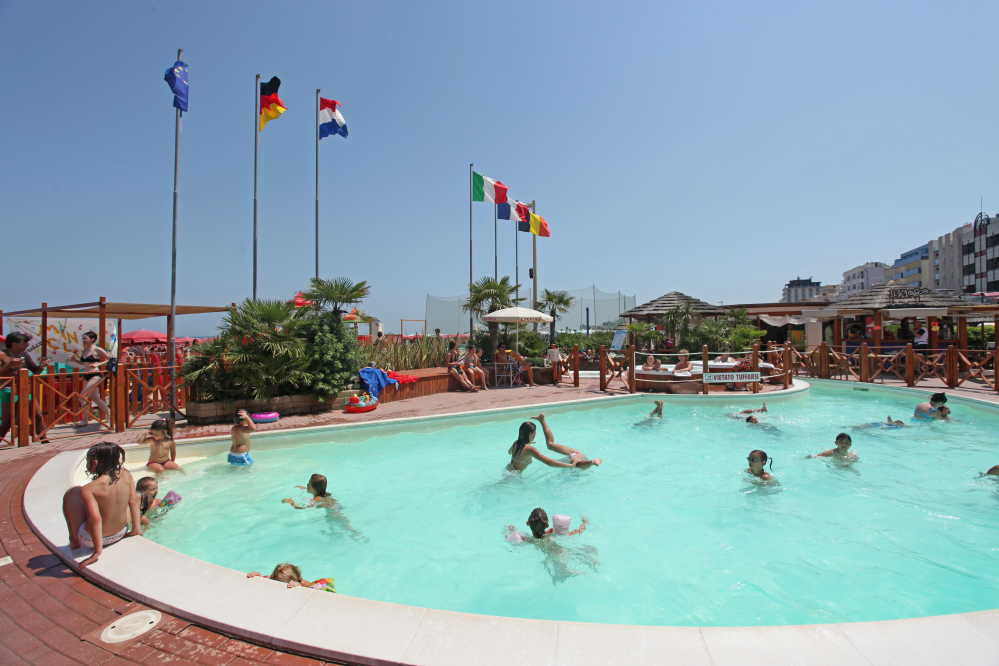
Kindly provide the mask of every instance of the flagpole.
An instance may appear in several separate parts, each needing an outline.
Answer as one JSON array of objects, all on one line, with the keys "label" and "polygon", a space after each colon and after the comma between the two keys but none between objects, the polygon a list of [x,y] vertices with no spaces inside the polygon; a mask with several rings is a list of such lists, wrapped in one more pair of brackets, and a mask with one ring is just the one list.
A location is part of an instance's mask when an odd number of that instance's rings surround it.
[{"label": "flagpole", "polygon": [[517,286],[516,295],[519,300],[519,288],[520,284],[519,279],[519,223],[515,223],[514,227],[515,231],[515,282]]},{"label": "flagpole", "polygon": [[494,203],[494,280],[498,281],[498,204]]},{"label": "flagpole", "polygon": [[[532,232],[533,262],[533,284],[531,310],[536,309],[538,283],[537,264],[537,244],[536,246],[537,235]],[[528,205],[536,216],[536,200],[532,200],[532,203]],[[538,328],[537,322],[534,325],[534,331],[537,332]]]},{"label": "flagpole", "polygon": [[259,144],[260,100],[259,88],[260,76],[258,73],[255,79],[255,141],[254,164],[254,192],[253,215],[253,288],[252,295],[255,302],[257,299],[257,236],[258,200],[257,196],[258,186],[258,160]]},{"label": "flagpole", "polygon": [[[180,108],[175,110],[175,158],[173,204],[172,258],[171,294],[170,317],[169,361],[170,369],[170,392],[171,418],[176,419],[176,366],[175,353],[176,293],[177,253],[177,225],[178,191],[179,157]],[[181,61],[183,56],[183,49],[178,49],[177,61]],[[117,335],[121,335],[120,329]]]},{"label": "flagpole", "polygon": [[316,190],[315,213],[315,241],[316,245],[315,252],[315,277],[319,279],[319,163],[319,154],[320,138],[319,134],[320,108],[320,95],[321,89],[316,89],[316,110],[317,114],[316,121]]},{"label": "flagpole", "polygon": [[[470,248],[470,257],[469,255],[470,265],[469,294],[471,294],[471,287],[473,283],[472,244],[472,210],[473,188],[473,164],[470,164],[469,170],[470,186],[469,213]],[[470,321],[469,340],[470,342],[473,329],[473,316],[470,310]]]}]

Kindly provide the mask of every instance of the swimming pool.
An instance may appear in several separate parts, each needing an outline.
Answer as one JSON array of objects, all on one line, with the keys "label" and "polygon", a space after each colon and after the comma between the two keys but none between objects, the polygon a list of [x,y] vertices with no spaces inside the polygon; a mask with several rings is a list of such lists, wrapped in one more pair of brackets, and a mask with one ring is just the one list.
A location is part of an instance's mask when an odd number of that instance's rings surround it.
[{"label": "swimming pool", "polygon": [[[300,565],[306,578],[335,577],[340,593],[401,604],[514,617],[610,623],[709,626],[823,623],[902,618],[985,609],[995,607],[999,495],[994,482],[977,476],[994,463],[994,435],[999,418],[984,410],[955,404],[953,422],[919,424],[907,430],[851,430],[848,426],[911,414],[913,398],[815,385],[801,400],[772,405],[760,428],[726,416],[734,407],[666,405],[664,422],[640,425],[652,405],[648,397],[592,407],[553,409],[549,420],[558,441],[604,459],[604,466],[588,471],[549,469],[536,462],[523,475],[505,473],[506,452],[524,415],[444,420],[436,424],[349,432],[317,431],[261,438],[251,469],[228,467],[223,453],[161,478],[161,495],[172,488],[186,498],[178,507],[155,519],[146,537],[165,546],[226,567],[267,572],[280,560]],[[591,527],[579,537],[562,538],[548,548],[506,543],[505,525],[521,527],[535,505],[554,513],[589,516]],[[282,502],[314,472],[324,473],[356,533],[322,509],[297,511]],[[772,456],[779,487],[755,486],[742,473],[747,452],[758,447]],[[840,430],[851,432],[859,459],[851,464],[803,457],[829,448]]]}]

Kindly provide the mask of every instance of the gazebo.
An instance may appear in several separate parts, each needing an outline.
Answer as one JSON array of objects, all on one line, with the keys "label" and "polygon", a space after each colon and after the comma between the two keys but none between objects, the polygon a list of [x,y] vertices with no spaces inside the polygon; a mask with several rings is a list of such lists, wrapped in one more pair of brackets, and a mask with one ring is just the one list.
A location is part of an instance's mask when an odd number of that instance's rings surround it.
[{"label": "gazebo", "polygon": [[691,308],[697,317],[702,319],[706,318],[724,316],[728,313],[722,308],[718,307],[676,291],[672,291],[658,298],[629,310],[619,316],[630,319],[639,319],[651,323],[652,319],[662,317],[670,310],[676,307],[683,307],[688,302],[692,304]]},{"label": "gazebo", "polygon": [[900,320],[908,318],[923,318],[929,333],[929,349],[938,350],[940,319],[957,320],[957,349],[967,349],[967,327],[969,315],[974,315],[977,322],[985,312],[998,313],[999,309],[996,305],[976,303],[923,287],[914,287],[890,281],[874,285],[866,291],[840,302],[830,303],[819,309],[803,311],[802,315],[823,318],[834,318],[834,343],[836,351],[844,351],[844,318],[860,318],[864,323],[861,330],[866,334],[866,317],[872,317],[871,337],[857,338],[857,342],[872,341],[875,353],[880,353],[883,340],[883,327],[886,320]]}]

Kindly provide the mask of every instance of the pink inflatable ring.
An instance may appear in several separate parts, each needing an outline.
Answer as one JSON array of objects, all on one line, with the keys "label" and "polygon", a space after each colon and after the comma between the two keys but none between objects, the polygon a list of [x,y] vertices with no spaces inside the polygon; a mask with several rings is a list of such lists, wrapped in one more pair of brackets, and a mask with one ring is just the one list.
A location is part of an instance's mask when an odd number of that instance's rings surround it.
[{"label": "pink inflatable ring", "polygon": [[256,413],[249,416],[254,423],[268,423],[277,421],[280,416],[278,412],[268,412],[266,413]]}]

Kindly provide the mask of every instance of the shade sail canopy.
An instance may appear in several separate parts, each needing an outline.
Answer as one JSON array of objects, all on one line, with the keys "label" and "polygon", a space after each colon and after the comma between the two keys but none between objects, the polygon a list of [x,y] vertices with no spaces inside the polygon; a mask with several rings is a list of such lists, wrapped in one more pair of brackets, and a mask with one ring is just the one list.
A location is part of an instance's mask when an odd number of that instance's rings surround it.
[{"label": "shade sail canopy", "polygon": [[541,312],[521,307],[514,307],[496,311],[482,317],[483,322],[510,323],[551,323],[552,317]]},{"label": "shade sail canopy", "polygon": [[168,342],[167,334],[153,331],[140,330],[122,334],[120,337],[122,344],[164,344]]},{"label": "shade sail canopy", "polygon": [[[108,302],[105,305],[105,315],[107,319],[135,320],[170,315],[170,305],[122,303]],[[44,311],[50,315],[69,318],[100,318],[100,302],[89,303],[61,306],[51,306],[15,312],[4,312],[2,316],[40,317]],[[225,312],[228,308],[215,306],[194,306],[176,305],[176,314],[180,315]]]},{"label": "shade sail canopy", "polygon": [[677,291],[673,291],[658,298],[620,314],[621,317],[659,317],[665,315],[667,311],[675,307],[683,307],[686,302],[692,303],[692,311],[701,317],[708,316],[723,316],[727,314],[723,308],[701,301]]}]

